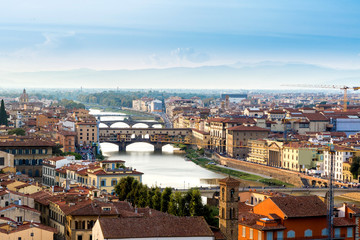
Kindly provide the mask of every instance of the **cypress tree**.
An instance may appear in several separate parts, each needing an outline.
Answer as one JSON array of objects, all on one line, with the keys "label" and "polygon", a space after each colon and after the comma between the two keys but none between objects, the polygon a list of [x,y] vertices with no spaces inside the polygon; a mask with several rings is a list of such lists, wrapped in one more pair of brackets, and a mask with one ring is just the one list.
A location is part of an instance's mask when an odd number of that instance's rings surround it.
[{"label": "cypress tree", "polygon": [[1,102],[0,111],[0,125],[4,125],[8,126],[7,118],[7,114],[5,108],[4,101],[2,98]]}]

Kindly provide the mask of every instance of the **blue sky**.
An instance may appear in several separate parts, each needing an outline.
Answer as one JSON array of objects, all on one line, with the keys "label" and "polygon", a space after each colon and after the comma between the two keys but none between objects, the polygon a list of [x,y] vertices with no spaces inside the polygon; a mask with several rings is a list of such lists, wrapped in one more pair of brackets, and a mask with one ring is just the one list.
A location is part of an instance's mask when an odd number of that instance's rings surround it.
[{"label": "blue sky", "polygon": [[235,1],[195,0],[89,0],[85,1],[75,0],[50,1],[40,0],[0,1],[0,72],[32,72],[48,70],[53,71],[87,68],[98,70],[121,69],[139,69],[212,66],[270,61],[287,63],[292,62],[317,65],[339,69],[360,69],[360,2],[355,0],[351,1],[317,0],[299,0],[295,1],[283,0],[241,0]]}]

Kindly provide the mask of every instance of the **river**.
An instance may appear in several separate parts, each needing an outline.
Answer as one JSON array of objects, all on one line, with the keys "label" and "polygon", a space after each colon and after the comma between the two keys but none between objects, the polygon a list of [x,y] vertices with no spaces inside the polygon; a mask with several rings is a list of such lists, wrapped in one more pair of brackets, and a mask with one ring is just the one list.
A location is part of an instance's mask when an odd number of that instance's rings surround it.
[{"label": "river", "polygon": [[[197,165],[190,161],[186,161],[183,154],[178,154],[173,152],[174,148],[170,145],[163,146],[163,153],[154,153],[152,145],[145,143],[135,143],[127,146],[127,152],[118,152],[118,145],[107,143],[101,143],[101,149],[104,155],[110,160],[118,159],[119,160],[124,160],[127,167],[131,167],[139,171],[144,173],[142,179],[143,183],[149,186],[170,187],[180,189],[196,187],[206,187],[216,185],[218,184],[214,179],[224,178],[226,176],[212,172]],[[124,116],[110,116],[108,117],[101,117],[102,120],[123,120]],[[130,127],[125,123],[118,122],[112,125],[111,127]],[[107,113],[91,109],[90,113],[97,114],[101,113],[105,114]],[[134,127],[147,127],[147,125],[145,124],[140,123],[133,126]],[[107,127],[107,126],[100,123],[100,127]],[[161,127],[161,125],[154,125],[154,127]],[[152,120],[147,120],[150,122],[155,122]],[[113,112],[109,112],[110,114],[114,114]]]},{"label": "river", "polygon": [[145,143],[135,143],[128,146],[126,152],[117,152],[118,148],[116,145],[108,143],[102,143],[101,148],[104,154],[109,159],[115,159],[126,160],[125,165],[128,167],[132,167],[137,170],[144,173],[142,181],[149,186],[169,187],[185,189],[195,187],[217,185],[216,181],[212,180],[219,178],[224,178],[225,176],[207,170],[197,165],[190,161],[186,161],[183,154],[177,154],[173,153],[173,147],[169,145],[163,147],[163,153],[154,153],[152,145]]}]

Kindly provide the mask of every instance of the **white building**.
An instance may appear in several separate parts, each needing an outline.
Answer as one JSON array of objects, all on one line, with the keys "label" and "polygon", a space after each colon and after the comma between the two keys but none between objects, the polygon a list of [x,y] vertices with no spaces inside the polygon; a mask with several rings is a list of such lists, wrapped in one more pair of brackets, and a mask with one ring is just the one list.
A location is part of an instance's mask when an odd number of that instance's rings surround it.
[{"label": "white building", "polygon": [[[54,186],[55,184],[56,169],[60,168],[68,164],[76,162],[75,157],[76,156],[63,156],[53,157],[48,159],[43,162],[42,172],[42,176],[43,184],[49,186]],[[80,162],[83,160],[77,160]]]},{"label": "white building", "polygon": [[[353,150],[348,148],[336,146],[335,147],[334,160],[333,158],[334,163],[333,167],[334,179],[339,181],[343,181],[343,163],[349,161],[349,160],[353,155]],[[322,176],[329,176],[330,170],[331,157],[331,153],[328,151],[324,151],[324,164],[323,162],[324,171]]]}]

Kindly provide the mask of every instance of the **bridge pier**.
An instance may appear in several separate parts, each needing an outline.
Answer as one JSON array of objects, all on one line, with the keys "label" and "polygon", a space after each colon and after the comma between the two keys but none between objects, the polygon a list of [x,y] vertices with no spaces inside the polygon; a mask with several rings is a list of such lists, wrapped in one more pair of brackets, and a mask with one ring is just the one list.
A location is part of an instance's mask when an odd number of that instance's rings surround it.
[{"label": "bridge pier", "polygon": [[154,146],[154,152],[159,153],[163,152],[162,151],[162,144],[156,143]]},{"label": "bridge pier", "polygon": [[119,145],[119,152],[126,152],[126,146],[125,142],[120,142],[122,143],[119,143],[118,147]]}]

